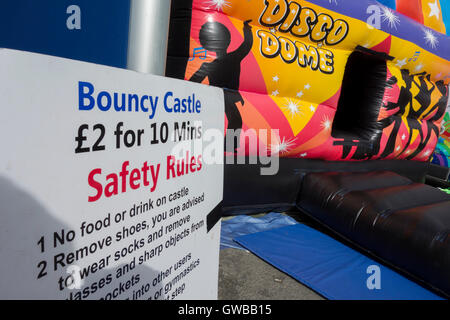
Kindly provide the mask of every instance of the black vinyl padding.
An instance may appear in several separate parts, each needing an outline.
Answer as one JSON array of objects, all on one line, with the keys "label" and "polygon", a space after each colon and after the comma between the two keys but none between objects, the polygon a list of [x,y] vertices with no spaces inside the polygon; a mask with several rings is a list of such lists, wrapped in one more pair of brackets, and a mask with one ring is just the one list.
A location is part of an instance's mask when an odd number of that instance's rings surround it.
[{"label": "black vinyl padding", "polygon": [[303,179],[297,202],[298,208],[364,250],[372,254],[398,269],[418,279],[447,296],[450,296],[450,195],[430,186],[412,181],[393,172],[370,172],[364,173],[340,172],[307,173]]},{"label": "black vinyl padding", "polygon": [[437,165],[433,164],[430,164],[428,170],[427,175],[435,177],[445,181],[447,181],[449,177],[450,169],[450,168]]},{"label": "black vinyl padding", "polygon": [[353,162],[331,161],[312,159],[279,158],[279,169],[275,175],[261,175],[261,165],[256,158],[248,158],[239,157],[231,160],[227,158],[224,171],[223,215],[247,214],[273,211],[284,211],[295,207],[301,184],[305,175],[312,172],[366,172],[391,171],[417,182],[424,182],[429,168],[429,163],[403,160],[380,160]]}]

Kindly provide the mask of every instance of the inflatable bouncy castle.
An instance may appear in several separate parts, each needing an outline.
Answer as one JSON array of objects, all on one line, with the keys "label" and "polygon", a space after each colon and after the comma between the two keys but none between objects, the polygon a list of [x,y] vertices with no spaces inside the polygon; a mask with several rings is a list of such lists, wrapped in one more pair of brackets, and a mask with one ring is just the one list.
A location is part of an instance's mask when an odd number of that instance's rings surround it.
[{"label": "inflatable bouncy castle", "polygon": [[[295,207],[360,248],[444,295],[450,295],[450,196],[427,183],[448,188],[449,133],[447,108],[449,97],[450,63],[450,41],[445,33],[450,31],[450,25],[444,25],[450,14],[449,3],[441,0],[394,0],[388,1],[360,0],[185,0],[172,2],[172,7],[166,75],[223,88],[225,104],[226,157],[236,159],[249,159],[246,165],[230,164],[225,165],[224,214],[248,213],[274,209],[282,210]],[[250,161],[262,153],[279,157],[279,169],[275,175],[260,175],[260,165]]]},{"label": "inflatable bouncy castle", "polygon": [[[368,2],[330,1],[212,1],[193,1],[189,26],[183,26],[189,34],[180,39],[170,39],[185,44],[184,49],[170,52],[168,66],[170,75],[225,88],[226,118],[226,130],[242,129],[235,147],[238,154],[250,155],[259,152],[254,147],[260,145],[272,153],[277,153],[282,157],[334,160],[401,159],[429,161],[437,143],[448,97],[446,82],[448,82],[450,46],[445,35],[418,24],[386,7]],[[280,131],[276,139],[266,139],[266,133],[274,129]],[[261,142],[251,145],[245,143],[245,139],[257,138]]]}]

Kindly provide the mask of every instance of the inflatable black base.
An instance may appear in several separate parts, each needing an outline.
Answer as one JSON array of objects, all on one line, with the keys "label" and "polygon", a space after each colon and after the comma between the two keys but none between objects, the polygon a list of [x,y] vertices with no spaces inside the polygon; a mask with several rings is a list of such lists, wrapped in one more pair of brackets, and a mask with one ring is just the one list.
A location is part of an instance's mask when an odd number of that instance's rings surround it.
[{"label": "inflatable black base", "polygon": [[353,243],[396,268],[426,283],[446,295],[450,297],[450,195],[430,186],[420,183],[416,183],[404,177],[391,172],[351,173],[312,173],[305,176],[297,203],[299,209]]},{"label": "inflatable black base", "polygon": [[363,172],[386,171],[394,172],[415,182],[424,183],[427,176],[431,175],[439,180],[446,180],[449,169],[432,165],[428,163],[402,160],[379,160],[356,162],[328,161],[309,159],[279,158],[279,171],[274,175],[261,175],[262,165],[250,163],[258,163],[256,158],[236,158],[232,160],[227,159],[224,171],[224,184],[223,215],[232,215],[258,213],[262,211],[277,210],[286,210],[296,205],[296,200],[300,190],[301,184],[305,175],[312,172]]},{"label": "inflatable black base", "polygon": [[431,177],[436,181],[448,176],[448,169],[431,166],[427,163],[407,161],[328,162],[317,160],[295,159],[280,159],[280,169],[276,175],[270,176],[260,175],[260,165],[225,165],[224,205],[223,210],[224,215],[262,212],[271,210],[282,211],[295,207],[359,248],[445,296],[450,297],[450,195],[423,183]]}]

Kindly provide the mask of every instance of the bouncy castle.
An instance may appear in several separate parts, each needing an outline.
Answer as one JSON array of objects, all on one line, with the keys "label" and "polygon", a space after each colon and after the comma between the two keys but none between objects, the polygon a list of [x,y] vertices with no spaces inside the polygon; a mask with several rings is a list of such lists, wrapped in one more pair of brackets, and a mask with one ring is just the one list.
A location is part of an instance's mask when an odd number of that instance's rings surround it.
[{"label": "bouncy castle", "polygon": [[[226,164],[225,172],[224,213],[249,213],[273,209],[283,210],[295,207],[363,250],[446,296],[450,295],[450,196],[436,187],[448,188],[450,145],[448,108],[450,69],[450,23],[450,3],[442,0],[360,0],[186,0],[172,2],[166,75],[223,88],[225,101],[226,157],[235,161],[248,160],[245,164]],[[260,165],[251,161],[262,154],[279,157],[279,169],[275,175],[260,175]]]}]

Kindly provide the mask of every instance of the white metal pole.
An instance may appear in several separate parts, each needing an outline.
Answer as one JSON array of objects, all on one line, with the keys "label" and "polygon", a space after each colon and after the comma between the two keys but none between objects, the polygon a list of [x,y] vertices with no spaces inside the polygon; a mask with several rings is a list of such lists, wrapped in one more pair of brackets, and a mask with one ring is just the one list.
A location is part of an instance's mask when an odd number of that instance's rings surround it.
[{"label": "white metal pole", "polygon": [[159,75],[165,75],[165,70],[169,27],[171,0],[130,0],[130,16],[127,61],[127,68],[144,73],[149,73]]}]

